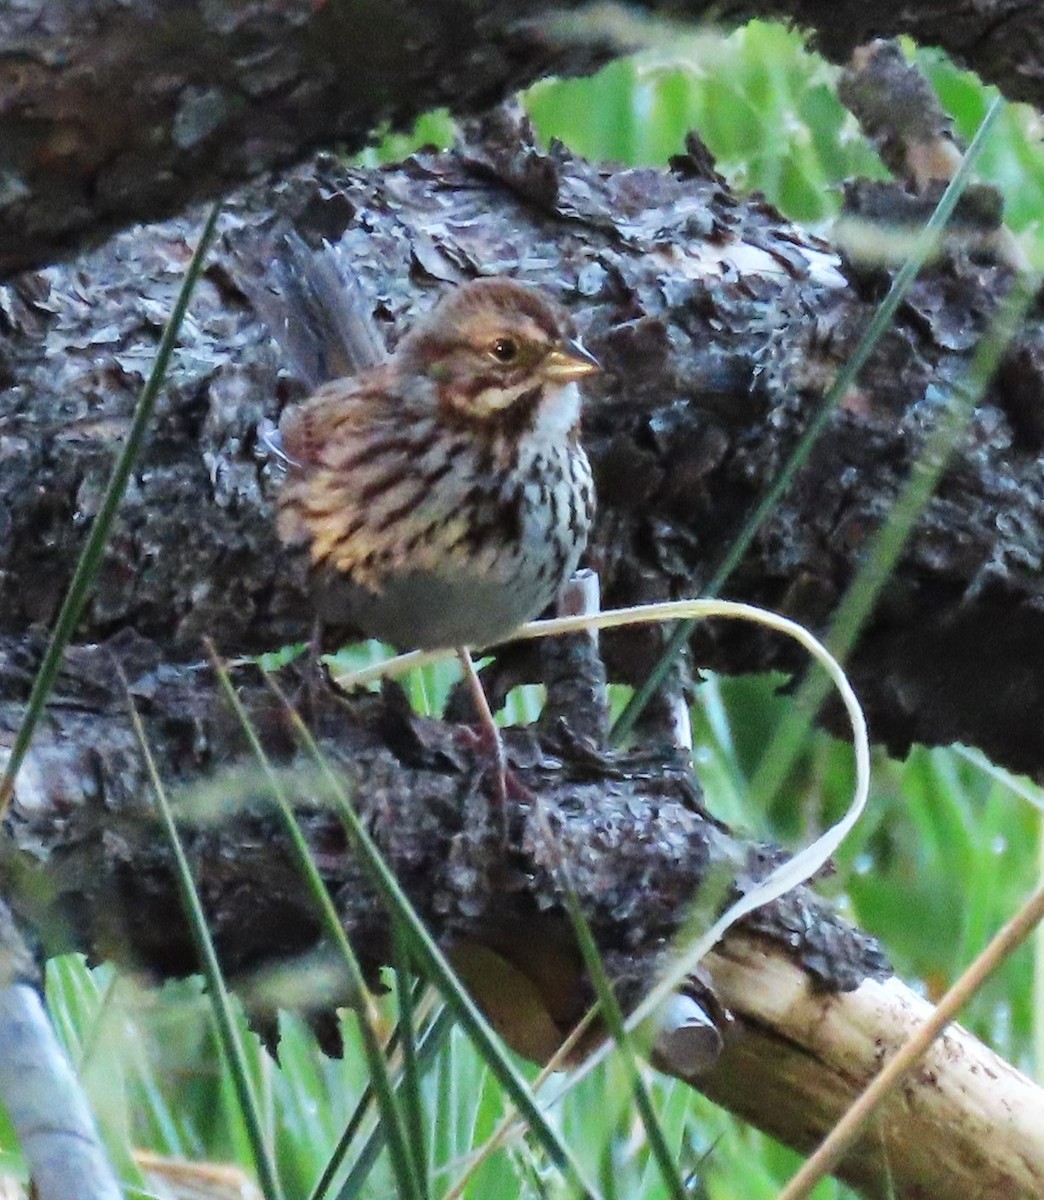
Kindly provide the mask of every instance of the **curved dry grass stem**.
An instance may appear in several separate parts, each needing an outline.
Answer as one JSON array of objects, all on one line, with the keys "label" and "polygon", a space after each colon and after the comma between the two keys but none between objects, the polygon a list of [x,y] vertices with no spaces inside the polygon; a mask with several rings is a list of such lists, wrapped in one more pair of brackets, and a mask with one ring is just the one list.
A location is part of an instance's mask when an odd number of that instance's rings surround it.
[{"label": "curved dry grass stem", "polygon": [[776,1200],[804,1200],[819,1181],[832,1171],[872,1115],[992,973],[1033,930],[1044,918],[1044,886],[1040,886],[1019,911],[998,933],[944,995],[927,1021],[891,1058],[780,1194]]},{"label": "curved dry grass stem", "polygon": [[[723,912],[709,929],[681,949],[670,969],[624,1024],[628,1032],[656,1013],[661,1004],[676,990],[700,960],[742,916],[784,894],[817,872],[840,844],[864,810],[869,791],[870,767],[868,735],[864,715],[852,688],[839,663],[809,630],[781,615],[749,605],[719,600],[688,600],[636,606],[589,615],[533,622],[519,629],[511,640],[523,640],[640,623],[711,617],[748,620],[795,638],[825,669],[840,693],[851,723],[856,761],[856,786],[846,815],[817,839],[775,870]],[[411,652],[336,677],[337,684],[346,688],[404,674],[415,668],[454,657],[455,650]],[[509,1136],[519,1117],[509,1112],[447,1197],[459,1196],[476,1169]],[[594,1053],[543,1107],[553,1106],[612,1050],[608,1044]],[[545,1081],[563,1059],[593,1014],[589,1012],[564,1046],[542,1072],[538,1083]]]},{"label": "curved dry grass stem", "polygon": [[[870,789],[870,744],[863,711],[841,665],[817,637],[795,621],[769,610],[728,600],[671,600],[655,604],[639,605],[576,617],[559,617],[553,620],[534,620],[517,631],[510,641],[570,634],[589,629],[613,629],[619,626],[715,617],[752,622],[795,638],[825,670],[842,698],[851,725],[856,767],[856,788],[843,818],[808,846],[773,871],[720,916],[698,945],[714,934],[714,938],[699,952],[701,957],[737,919],[802,883],[821,869],[862,814]],[[418,667],[455,657],[456,650],[416,650],[336,677],[336,683],[345,689],[406,673]],[[681,972],[674,983],[680,982],[686,972]],[[643,1016],[650,1014],[643,1003]]]},{"label": "curved dry grass stem", "polygon": [[[464,1172],[442,1197],[441,1200],[460,1200],[467,1186],[480,1167],[513,1136],[524,1129],[522,1115],[515,1109],[509,1109],[497,1127],[478,1150],[469,1157]],[[535,1096],[552,1075],[564,1068],[567,1060],[596,1017],[598,1009],[595,1005],[584,1015],[544,1066],[532,1083],[531,1089]]]},{"label": "curved dry grass stem", "polygon": [[[862,709],[840,664],[809,630],[788,618],[755,606],[720,600],[705,599],[656,603],[606,611],[591,615],[532,622],[521,628],[511,640],[521,640],[642,623],[711,618],[742,619],[783,633],[799,642],[828,673],[844,704],[852,729],[856,770],[854,795],[844,816],[809,845],[774,870],[726,909],[710,928],[687,944],[658,984],[626,1021],[629,1030],[650,1016],[685,979],[699,961],[740,918],[805,882],[822,868],[847,835],[864,810],[869,791],[870,765],[868,732]],[[419,666],[454,656],[455,650],[408,653],[336,678],[339,686],[350,687],[382,678],[401,674]]]},{"label": "curved dry grass stem", "polygon": [[[856,768],[856,783],[852,800],[844,816],[809,845],[784,862],[729,907],[706,932],[689,945],[666,976],[628,1020],[628,1029],[652,1014],[660,1003],[682,982],[700,959],[740,917],[778,898],[819,871],[836,850],[864,810],[869,791],[870,764],[868,734],[864,714],[841,665],[809,630],[784,616],[755,606],[713,599],[664,602],[604,611],[597,614],[532,622],[518,630],[511,640],[521,640],[643,623],[708,618],[743,619],[783,633],[799,642],[826,671],[840,694],[852,728]],[[456,650],[412,652],[336,678],[339,685],[346,688],[401,674],[419,666],[454,656]]]}]

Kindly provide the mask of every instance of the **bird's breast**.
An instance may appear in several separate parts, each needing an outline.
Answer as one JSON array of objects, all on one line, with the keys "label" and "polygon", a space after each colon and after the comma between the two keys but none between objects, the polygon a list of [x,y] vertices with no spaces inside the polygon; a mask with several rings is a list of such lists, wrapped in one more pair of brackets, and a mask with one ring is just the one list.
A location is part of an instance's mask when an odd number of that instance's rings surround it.
[{"label": "bird's breast", "polygon": [[590,467],[576,438],[549,435],[484,440],[446,431],[431,423],[387,441],[384,453],[358,450],[328,459],[325,467],[299,470],[281,495],[280,532],[308,540],[319,616],[328,623],[348,625],[402,648],[490,644],[502,639],[548,606],[577,565],[586,543],[593,506]]}]

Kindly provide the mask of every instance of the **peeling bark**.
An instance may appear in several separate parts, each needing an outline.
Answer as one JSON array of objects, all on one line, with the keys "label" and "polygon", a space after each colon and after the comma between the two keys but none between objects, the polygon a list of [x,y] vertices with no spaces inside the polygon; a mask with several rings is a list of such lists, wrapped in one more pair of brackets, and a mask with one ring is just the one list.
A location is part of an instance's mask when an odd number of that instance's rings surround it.
[{"label": "peeling bark", "polygon": [[[745,888],[775,865],[780,851],[743,843],[705,813],[685,755],[659,749],[605,754],[529,728],[504,732],[517,779],[540,797],[556,840],[549,844],[528,801],[513,803],[507,853],[490,810],[489,762],[468,728],[414,715],[393,697],[362,694],[348,701],[326,688],[316,695],[311,724],[323,751],[342,777],[354,804],[424,920],[445,944],[460,938],[493,943],[532,924],[546,924],[550,942],[569,941],[553,869],[559,853],[567,855],[578,894],[624,994],[636,1002],[703,883]],[[234,977],[314,949],[320,926],[243,733],[209,672],[163,663],[148,642],[125,636],[71,653],[11,816],[12,848],[38,866],[46,887],[18,887],[17,914],[44,933],[51,951],[75,946],[166,977],[195,970],[193,945],[180,917],[172,860],[153,813],[148,779],[130,724],[120,673],[146,723],[150,747],[177,796],[211,930]],[[371,975],[390,960],[388,921],[349,845],[316,767],[296,745],[284,709],[253,666],[234,671],[238,693],[268,754],[280,770],[361,960]],[[801,889],[746,919],[748,928],[776,941],[822,986],[845,989],[888,972],[877,943],[831,914],[828,905]],[[591,1002],[574,949],[574,1011],[565,1032]],[[0,709],[4,725],[15,706]]]}]

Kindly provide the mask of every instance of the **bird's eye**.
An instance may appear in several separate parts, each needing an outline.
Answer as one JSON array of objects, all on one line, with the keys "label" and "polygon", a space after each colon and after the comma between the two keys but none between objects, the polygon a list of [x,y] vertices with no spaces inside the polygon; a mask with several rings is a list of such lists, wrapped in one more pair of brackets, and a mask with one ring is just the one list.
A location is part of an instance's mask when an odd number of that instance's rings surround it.
[{"label": "bird's eye", "polygon": [[504,364],[510,364],[517,359],[519,352],[519,345],[513,338],[503,337],[495,340],[491,345],[490,352],[497,361]]}]

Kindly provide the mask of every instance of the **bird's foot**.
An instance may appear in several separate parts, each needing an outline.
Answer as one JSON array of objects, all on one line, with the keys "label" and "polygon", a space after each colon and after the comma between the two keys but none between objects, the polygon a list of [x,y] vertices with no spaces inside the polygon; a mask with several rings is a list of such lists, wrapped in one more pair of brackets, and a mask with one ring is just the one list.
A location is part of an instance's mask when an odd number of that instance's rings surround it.
[{"label": "bird's foot", "polygon": [[488,780],[490,785],[490,819],[502,851],[506,850],[510,843],[510,817],[518,808],[533,803],[534,795],[507,761],[502,740],[497,728],[495,739],[491,736],[489,727],[482,723],[459,727],[462,742],[480,758],[480,767],[483,780]]},{"label": "bird's foot", "polygon": [[330,671],[323,659],[321,622],[316,620],[306,649],[300,659],[300,681],[291,697],[292,705],[307,726],[313,727],[321,712],[325,701],[332,695],[339,692],[333,681]]},{"label": "bird's foot", "polygon": [[465,647],[457,651],[471,691],[474,706],[479,717],[476,734],[480,745],[492,760],[493,788],[493,807],[494,819],[498,825],[502,850],[509,845],[509,826],[508,822],[509,802],[526,802],[532,799],[532,794],[509,767],[503,741],[469,652]]}]

